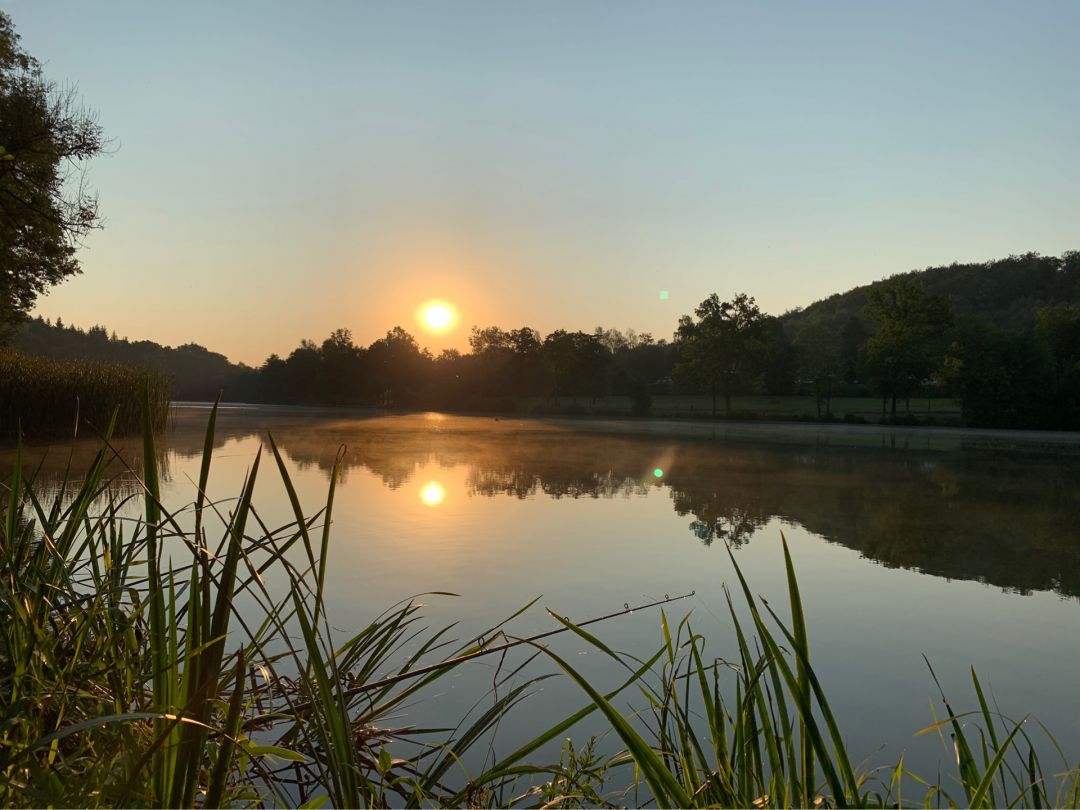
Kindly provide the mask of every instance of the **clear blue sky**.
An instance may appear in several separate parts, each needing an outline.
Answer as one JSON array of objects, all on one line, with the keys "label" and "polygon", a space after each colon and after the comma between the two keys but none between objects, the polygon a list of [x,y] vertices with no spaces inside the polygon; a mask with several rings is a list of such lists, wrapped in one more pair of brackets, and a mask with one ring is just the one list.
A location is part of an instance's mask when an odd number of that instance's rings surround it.
[{"label": "clear blue sky", "polygon": [[429,346],[463,345],[470,324],[554,328],[632,327],[669,338],[678,318],[710,293],[748,292],[773,314],[906,269],[1031,251],[1054,255],[1080,245],[1080,2],[606,3],[116,2],[0,0],[29,50],[55,79],[74,81],[114,142],[115,152],[94,162],[89,173],[107,222],[80,253],[84,271],[41,301],[39,314],[171,344],[194,341],[251,364],[346,326],[365,344],[398,323],[418,333],[413,312],[425,297],[456,302],[463,328],[447,338],[420,337]]}]

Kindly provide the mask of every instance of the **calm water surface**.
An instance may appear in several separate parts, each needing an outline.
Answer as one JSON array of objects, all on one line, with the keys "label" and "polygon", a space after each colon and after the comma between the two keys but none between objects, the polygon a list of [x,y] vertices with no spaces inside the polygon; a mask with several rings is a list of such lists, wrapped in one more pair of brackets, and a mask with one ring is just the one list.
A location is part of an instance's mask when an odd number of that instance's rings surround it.
[{"label": "calm water surface", "polygon": [[[675,594],[696,593],[668,607],[669,617],[693,613],[694,629],[708,637],[712,655],[736,657],[722,587],[735,579],[724,545],[730,543],[754,590],[784,609],[785,593],[780,533],[790,542],[803,593],[815,664],[855,757],[887,766],[901,751],[916,770],[930,771],[948,755],[935,735],[912,736],[933,721],[930,703],[936,694],[922,655],[928,656],[955,706],[974,708],[968,670],[975,667],[1007,715],[1033,714],[1050,726],[1074,760],[1080,749],[1080,440],[1043,434],[1016,438],[954,432],[768,425],[720,427],[671,423],[537,421],[428,414],[354,418],[284,409],[230,408],[221,415],[211,477],[212,496],[235,495],[269,429],[283,449],[304,508],[313,513],[324,503],[330,468],[341,445],[348,447],[334,511],[327,611],[343,634],[354,631],[387,606],[416,592],[451,591],[458,597],[425,597],[432,625],[460,619],[463,640],[542,594],[538,605],[512,625],[518,635],[552,628],[543,606],[578,620]],[[167,500],[174,508],[192,500],[207,409],[179,407],[162,451]],[[564,679],[549,679],[498,734],[500,751],[531,737],[583,703],[582,695]],[[423,706],[425,712],[456,719],[490,686],[493,661],[459,673]],[[646,657],[661,643],[655,608],[593,627],[610,646]],[[276,473],[265,465],[255,499],[264,522],[284,525],[292,516]],[[604,687],[620,677],[581,645],[563,639],[562,650]],[[45,475],[67,456],[67,448],[51,448]],[[579,738],[605,727],[598,722],[582,728]],[[137,463],[138,441],[129,440],[133,463]]]}]

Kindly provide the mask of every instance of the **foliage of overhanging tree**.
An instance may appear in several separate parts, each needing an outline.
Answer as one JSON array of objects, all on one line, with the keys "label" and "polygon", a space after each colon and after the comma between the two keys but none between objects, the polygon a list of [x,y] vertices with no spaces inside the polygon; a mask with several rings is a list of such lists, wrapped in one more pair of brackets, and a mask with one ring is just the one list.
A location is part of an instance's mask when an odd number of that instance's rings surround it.
[{"label": "foliage of overhanging tree", "polygon": [[9,16],[0,11],[0,338],[4,337],[50,287],[80,271],[75,252],[79,240],[100,223],[96,198],[85,186],[83,168],[87,160],[102,152],[104,144],[102,130],[92,115],[81,107],[74,88],[62,88],[45,78],[38,62],[21,48]]}]

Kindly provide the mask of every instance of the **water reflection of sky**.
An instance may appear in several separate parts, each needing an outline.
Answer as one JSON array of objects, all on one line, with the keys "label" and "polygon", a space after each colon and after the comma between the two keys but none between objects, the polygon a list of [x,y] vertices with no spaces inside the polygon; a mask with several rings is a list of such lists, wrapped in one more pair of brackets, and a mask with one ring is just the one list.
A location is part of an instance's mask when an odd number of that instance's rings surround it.
[{"label": "water reflection of sky", "polygon": [[[327,605],[335,626],[348,633],[392,603],[415,592],[447,591],[459,596],[426,598],[433,623],[460,619],[464,638],[542,594],[538,607],[514,623],[519,634],[551,628],[542,605],[579,620],[671,594],[697,593],[669,610],[675,617],[692,610],[695,630],[709,637],[712,655],[731,655],[733,642],[721,586],[734,578],[723,544],[730,542],[755,591],[783,609],[786,591],[778,543],[782,531],[791,545],[806,605],[814,659],[855,752],[870,754],[887,745],[877,761],[887,765],[903,749],[913,765],[931,766],[941,754],[939,741],[911,734],[931,721],[928,702],[935,692],[921,654],[928,656],[955,703],[970,702],[969,666],[980,672],[1007,715],[1031,712],[1048,723],[1071,752],[1080,751],[1080,716],[1075,676],[1080,660],[1075,640],[1080,622],[1080,540],[1074,516],[1080,506],[1080,463],[1068,446],[1055,454],[987,446],[937,448],[918,441],[903,450],[875,439],[860,446],[708,436],[627,435],[619,432],[580,432],[564,424],[426,416],[357,420],[301,418],[287,414],[223,414],[209,486],[214,497],[236,494],[268,427],[283,451],[300,500],[311,513],[324,506],[329,472],[341,444],[348,447],[335,501]],[[202,415],[180,417],[163,448],[169,503],[189,502],[198,473]],[[506,744],[562,714],[581,703],[572,686],[548,681],[542,698],[522,709]],[[656,610],[596,627],[609,645],[645,656],[659,641]],[[255,499],[264,523],[281,526],[293,517],[272,463],[264,464]],[[439,700],[448,716],[472,694],[467,676]],[[581,667],[601,680],[611,675],[596,656],[583,655]]]}]

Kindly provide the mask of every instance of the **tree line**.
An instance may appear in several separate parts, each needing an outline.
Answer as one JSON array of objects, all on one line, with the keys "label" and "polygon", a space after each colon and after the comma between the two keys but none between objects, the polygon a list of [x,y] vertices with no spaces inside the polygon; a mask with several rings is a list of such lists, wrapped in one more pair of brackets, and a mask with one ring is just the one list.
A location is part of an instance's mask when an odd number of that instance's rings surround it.
[{"label": "tree line", "polygon": [[[632,330],[554,331],[544,337],[533,328],[473,327],[467,352],[448,349],[435,356],[399,325],[365,347],[356,344],[349,329],[336,329],[322,343],[306,340],[286,356],[272,355],[258,368],[235,364],[195,343],[170,349],[149,341],[130,342],[97,325],[86,331],[34,318],[19,330],[16,346],[27,353],[123,362],[156,368],[173,376],[176,399],[205,400],[223,388],[229,400],[281,404],[515,411],[526,401],[548,401],[564,410],[612,396],[629,397],[633,414],[648,415],[653,396],[673,393],[707,395],[713,417],[740,417],[732,398],[745,394],[812,395],[818,419],[831,419],[833,398],[879,396],[883,423],[915,420],[906,404],[915,397],[956,397],[966,425],[987,427],[1080,429],[1080,302],[1058,301],[1035,309],[1030,329],[1005,328],[979,317],[960,315],[951,298],[930,292],[917,275],[903,274],[868,287],[861,311],[799,311],[776,318],[763,312],[752,297],[742,292],[725,301],[713,293],[679,321],[671,342]],[[1076,262],[1070,253],[1061,262]]]},{"label": "tree line", "polygon": [[833,395],[881,395],[884,419],[899,421],[896,402],[920,395],[948,395],[959,399],[964,423],[974,427],[1080,429],[1080,252],[1070,251],[1057,258],[1032,253],[979,264],[955,264],[891,277],[783,315],[781,319],[799,353],[802,382],[818,397],[819,407],[827,415]]}]

